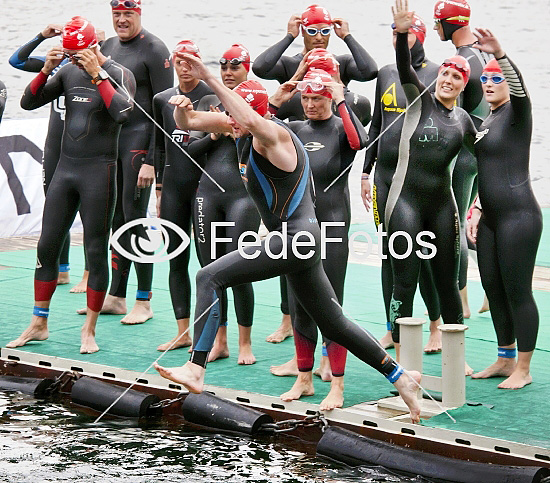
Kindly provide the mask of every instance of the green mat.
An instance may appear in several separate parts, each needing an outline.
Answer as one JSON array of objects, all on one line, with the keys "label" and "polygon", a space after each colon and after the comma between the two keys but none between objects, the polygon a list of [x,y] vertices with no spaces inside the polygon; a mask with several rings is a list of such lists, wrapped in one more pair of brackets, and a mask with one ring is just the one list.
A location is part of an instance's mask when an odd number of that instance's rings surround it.
[{"label": "green mat", "polygon": [[[50,337],[48,341],[29,343],[23,350],[142,371],[158,356],[157,345],[166,342],[175,335],[176,329],[168,289],[168,263],[155,264],[152,306],[155,316],[144,325],[128,326],[119,323],[120,316],[100,316],[97,329],[97,341],[101,349],[98,353],[86,355],[79,354],[79,334],[84,318],[75,314],[75,310],[85,306],[85,294],[69,294],[70,285],[59,286],[54,296],[50,312]],[[535,295],[542,320],[538,345],[533,362],[534,384],[520,391],[503,391],[496,388],[499,380],[467,380],[467,399],[495,406],[490,411],[485,407],[463,408],[457,411],[457,423],[453,424],[445,415],[429,420],[426,425],[441,427],[550,447],[549,420],[544,409],[550,390],[550,377],[546,369],[550,366],[550,328],[544,322],[550,319],[550,293],[537,291]],[[251,366],[239,366],[236,362],[238,345],[237,330],[230,291],[229,336],[230,358],[209,364],[205,383],[277,396],[291,388],[294,381],[292,377],[278,378],[269,373],[269,365],[287,362],[294,354],[293,339],[288,339],[280,344],[268,344],[264,339],[279,326],[281,318],[278,279],[254,283],[256,301],[253,334],[253,348],[258,362]],[[19,334],[28,324],[33,304],[33,277],[35,258],[35,250],[0,252],[0,289],[3,296],[2,323],[0,327],[0,344],[4,345]],[[377,336],[385,333],[385,319],[382,301],[379,268],[349,263],[347,276],[344,308],[348,316]],[[383,377],[350,354],[346,370],[345,387],[345,407],[388,396],[392,388]],[[496,359],[496,340],[489,314],[475,314],[466,322],[470,328],[466,333],[466,355],[468,363],[478,371]],[[81,247],[71,247],[71,278],[76,283],[83,270],[83,251]],[[187,349],[166,353],[161,362],[165,366],[180,365],[188,359]],[[440,375],[441,355],[424,356],[424,373]],[[317,404],[326,396],[330,385],[315,377],[315,395],[303,399]],[[479,282],[469,281],[471,309],[481,306],[482,294]],[[423,317],[425,309],[418,295],[415,301],[415,316]],[[194,274],[199,266],[193,252],[189,271]],[[131,300],[136,288],[133,272],[128,293]],[[317,358],[321,356],[319,346]]]}]

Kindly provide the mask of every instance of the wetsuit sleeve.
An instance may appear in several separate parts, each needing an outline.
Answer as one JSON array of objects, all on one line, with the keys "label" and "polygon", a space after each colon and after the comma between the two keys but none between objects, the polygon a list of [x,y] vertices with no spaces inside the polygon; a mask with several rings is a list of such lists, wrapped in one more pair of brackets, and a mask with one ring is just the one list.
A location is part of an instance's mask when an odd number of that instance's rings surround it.
[{"label": "wetsuit sleeve", "polygon": [[[411,57],[410,50],[408,46],[408,33],[397,33],[396,54],[397,66],[401,83],[404,89],[407,99],[407,103],[411,103],[419,94],[424,92],[423,96],[430,95],[427,91],[425,92],[425,87],[419,79],[411,64]],[[411,89],[407,87],[411,85],[417,88],[415,89]]]},{"label": "wetsuit sleeve", "polygon": [[508,84],[510,93],[510,100],[514,114],[514,117],[519,121],[525,121],[526,117],[531,114],[531,104],[530,97],[525,86],[523,78],[516,65],[506,56],[497,60],[499,65]]},{"label": "wetsuit sleeve", "polygon": [[1,120],[4,112],[7,99],[7,90],[5,85],[1,80],[0,82],[0,122]]},{"label": "wetsuit sleeve", "polygon": [[[380,82],[377,82],[375,94],[375,103],[373,115],[368,134],[368,140],[372,143],[380,134],[382,121],[381,104],[379,100],[381,98],[380,93]],[[377,159],[378,147],[378,140],[370,146],[370,148],[366,150],[364,164],[362,173],[370,174]]]},{"label": "wetsuit sleeve", "polygon": [[295,39],[289,32],[282,40],[270,47],[262,53],[254,60],[252,68],[254,74],[263,79],[276,80],[281,84],[289,80],[294,73],[288,73],[285,67],[282,55]]},{"label": "wetsuit sleeve", "polygon": [[24,93],[21,100],[21,107],[26,110],[34,110],[47,104],[62,95],[64,91],[64,88],[62,80],[63,76],[63,69],[54,76],[49,78],[40,71],[38,74],[25,89]]},{"label": "wetsuit sleeve", "polygon": [[[149,150],[152,154],[155,170],[156,182],[157,186],[162,184],[164,170],[166,159],[166,151],[164,135],[161,129],[155,126]],[[153,117],[158,125],[162,126],[163,122],[162,115],[162,109],[160,105],[160,100],[158,96],[153,97]]]},{"label": "wetsuit sleeve", "polygon": [[362,82],[371,80],[377,77],[378,69],[376,62],[370,55],[350,33],[344,39],[344,41],[350,50],[352,57],[345,65],[343,73],[341,72],[343,82],[347,85],[351,79]]},{"label": "wetsuit sleeve", "polygon": [[36,57],[30,57],[31,53],[46,39],[40,32],[36,37],[15,51],[12,55],[9,60],[10,65],[20,70],[31,72],[39,72],[45,64],[45,57],[34,56]]},{"label": "wetsuit sleeve", "polygon": [[357,117],[348,105],[345,100],[338,104],[338,112],[343,122],[346,138],[352,150],[358,151],[366,146],[368,139],[367,133]]},{"label": "wetsuit sleeve", "polygon": [[202,165],[201,160],[195,158],[202,158],[213,146],[217,141],[212,140],[210,133],[206,133],[203,137],[195,137],[197,136],[190,137],[190,141],[188,147],[188,153],[198,162]]},{"label": "wetsuit sleeve", "polygon": [[133,100],[136,88],[134,76],[130,71],[126,70],[123,81],[123,89],[114,87],[110,80],[104,81],[98,84],[98,89],[101,96],[110,115],[115,122],[121,124],[128,121],[134,106]]}]

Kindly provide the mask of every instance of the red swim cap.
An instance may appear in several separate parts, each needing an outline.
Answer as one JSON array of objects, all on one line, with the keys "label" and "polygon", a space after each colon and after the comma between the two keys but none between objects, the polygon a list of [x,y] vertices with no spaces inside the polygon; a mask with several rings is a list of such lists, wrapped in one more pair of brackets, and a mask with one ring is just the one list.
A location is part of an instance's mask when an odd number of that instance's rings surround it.
[{"label": "red swim cap", "polygon": [[501,68],[496,59],[493,59],[487,63],[484,67],[482,72],[491,72],[502,73],[502,72]]},{"label": "red swim cap", "polygon": [[302,14],[301,18],[303,26],[307,26],[315,24],[327,24],[331,25],[332,21],[331,17],[329,13],[325,8],[315,4],[308,7]]},{"label": "red swim cap", "polygon": [[307,64],[310,69],[320,69],[326,72],[331,76],[337,76],[339,69],[339,63],[336,59],[331,53],[324,49],[320,48],[315,48],[309,52],[307,60]]},{"label": "red swim cap", "polygon": [[93,47],[97,45],[97,38],[95,28],[89,21],[84,18],[79,16],[75,16],[68,22],[64,25],[62,33],[62,47],[69,50],[80,50]]},{"label": "red swim cap", "polygon": [[233,91],[240,95],[257,113],[263,117],[268,111],[268,94],[265,88],[258,81],[252,80],[248,80],[239,84]]},{"label": "red swim cap", "polygon": [[243,64],[248,73],[250,70],[250,55],[248,49],[241,44],[233,44],[222,56],[219,63],[222,63],[222,59],[230,63],[236,63],[237,61]]},{"label": "red swim cap", "polygon": [[201,60],[201,57],[199,49],[193,41],[189,40],[181,40],[172,51],[173,57],[177,52],[185,53],[196,56]]},{"label": "red swim cap", "polygon": [[464,83],[467,84],[470,76],[471,70],[469,63],[465,58],[459,55],[454,56],[449,58],[445,60],[440,67],[438,73],[446,67],[450,67],[456,70],[463,75]]},{"label": "red swim cap", "polygon": [[332,78],[326,71],[319,69],[310,69],[303,78],[304,79],[297,84],[297,90],[304,94],[314,94],[321,95],[330,99],[332,99],[332,94],[326,87],[324,83],[333,82]]},{"label": "red swim cap", "polygon": [[141,16],[141,0],[111,0],[110,3],[113,11],[130,10],[134,11]]},{"label": "red swim cap", "polygon": [[446,22],[454,25],[465,26],[469,24],[470,16],[470,7],[466,0],[438,0],[434,7],[434,19],[445,20]]},{"label": "red swim cap", "polygon": [[[421,18],[417,14],[413,13],[412,24],[410,28],[409,27],[409,32],[414,34],[417,38],[420,43],[423,44],[425,39],[426,33],[426,28],[425,24]],[[391,23],[391,28],[395,30],[395,23]]]}]

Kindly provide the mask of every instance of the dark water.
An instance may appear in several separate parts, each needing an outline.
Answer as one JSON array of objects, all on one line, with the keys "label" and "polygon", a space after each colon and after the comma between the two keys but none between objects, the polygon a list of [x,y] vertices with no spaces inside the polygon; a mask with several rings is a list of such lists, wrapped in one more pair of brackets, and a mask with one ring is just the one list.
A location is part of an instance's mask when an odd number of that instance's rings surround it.
[{"label": "dark water", "polygon": [[0,482],[39,482],[149,483],[169,481],[202,482],[306,483],[319,482],[412,482],[428,481],[421,478],[408,478],[389,474],[378,468],[349,468],[312,456],[313,447],[301,448],[296,444],[282,443],[276,438],[266,437],[255,439],[186,430],[182,423],[171,421],[138,424],[134,421],[103,421],[93,426],[94,417],[62,403],[38,401],[29,396],[13,393],[0,393]]}]

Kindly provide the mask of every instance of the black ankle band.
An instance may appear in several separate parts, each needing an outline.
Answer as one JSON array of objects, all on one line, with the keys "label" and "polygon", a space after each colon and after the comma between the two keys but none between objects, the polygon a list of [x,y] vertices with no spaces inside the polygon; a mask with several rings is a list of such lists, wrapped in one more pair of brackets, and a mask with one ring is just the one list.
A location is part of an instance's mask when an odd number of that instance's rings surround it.
[{"label": "black ankle band", "polygon": [[193,350],[191,354],[190,361],[191,362],[200,366],[204,368],[206,368],[209,352],[207,351],[197,351]]}]

